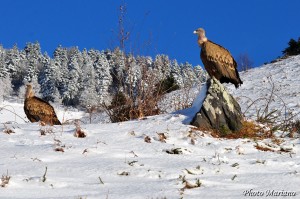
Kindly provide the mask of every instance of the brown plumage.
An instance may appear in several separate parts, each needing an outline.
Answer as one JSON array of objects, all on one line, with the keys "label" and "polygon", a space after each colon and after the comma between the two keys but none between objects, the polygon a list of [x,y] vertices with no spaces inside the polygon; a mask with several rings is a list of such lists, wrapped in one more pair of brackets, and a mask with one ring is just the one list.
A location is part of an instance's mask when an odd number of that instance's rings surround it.
[{"label": "brown plumage", "polygon": [[47,102],[35,96],[34,97],[34,93],[30,84],[28,84],[26,90],[24,105],[24,110],[27,117],[31,122],[36,122],[40,121],[46,124],[53,125],[61,125],[61,123],[58,119],[55,112],[54,108]]},{"label": "brown plumage", "polygon": [[237,69],[237,64],[236,62],[228,50],[221,46],[212,42],[212,41],[208,40],[206,36],[205,37],[205,32],[203,28],[199,28],[193,32],[198,35],[198,43],[201,48],[201,51],[200,56],[205,68],[210,76],[214,77],[220,81],[222,83],[230,83],[234,84],[237,89],[242,83],[243,83],[240,78]]}]

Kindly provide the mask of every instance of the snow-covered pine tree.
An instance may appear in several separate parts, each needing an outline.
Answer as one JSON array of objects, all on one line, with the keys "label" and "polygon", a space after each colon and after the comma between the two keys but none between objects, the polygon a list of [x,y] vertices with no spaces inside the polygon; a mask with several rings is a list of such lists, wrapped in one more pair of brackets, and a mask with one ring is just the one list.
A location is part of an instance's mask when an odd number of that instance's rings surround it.
[{"label": "snow-covered pine tree", "polygon": [[208,75],[206,71],[204,71],[200,65],[198,65],[194,67],[194,71],[198,81],[200,82],[198,83],[206,82]]},{"label": "snow-covered pine tree", "polygon": [[128,55],[126,58],[126,64],[127,66],[125,71],[124,72],[124,81],[126,92],[130,97],[134,99],[138,94],[138,90],[141,89],[141,85],[140,83],[142,76],[141,71],[141,67],[138,65],[137,64],[135,58],[132,56],[134,55]]},{"label": "snow-covered pine tree", "polygon": [[55,67],[58,69],[57,72],[58,83],[57,87],[60,94],[60,98],[63,99],[64,97],[63,93],[67,90],[67,86],[69,82],[68,73],[68,56],[67,49],[62,47],[60,44],[55,50],[53,54],[53,59]]},{"label": "snow-covered pine tree", "polygon": [[17,46],[18,45],[14,45],[12,49],[8,49],[6,50],[5,61],[6,68],[8,69],[12,82],[13,87],[16,92],[23,84],[23,81],[25,76],[27,72],[27,67],[26,65],[27,61],[26,54],[24,50],[20,51],[19,50]]},{"label": "snow-covered pine tree", "polygon": [[57,102],[61,102],[60,99],[60,97],[57,86],[58,85],[59,75],[59,69],[55,63],[54,59],[53,61],[45,52],[44,57],[42,63],[43,63],[43,67],[40,74],[39,78],[39,82],[41,87],[41,92],[43,99],[45,99],[47,101]]},{"label": "snow-covered pine tree", "polygon": [[140,70],[140,78],[139,80],[141,89],[145,90],[147,88],[150,86],[154,87],[155,83],[154,81],[153,83],[153,72],[154,74],[153,65],[153,61],[151,57],[149,56],[143,57],[145,56],[137,56],[136,59],[136,65],[139,66]]},{"label": "snow-covered pine tree", "polygon": [[40,45],[37,41],[35,44],[31,43],[27,43],[24,49],[25,53],[26,53],[27,63],[27,68],[26,70],[27,72],[24,78],[25,82],[29,82],[36,81],[37,83],[39,72],[42,67],[42,59],[43,55],[41,54],[41,50]]},{"label": "snow-covered pine tree", "polygon": [[171,74],[173,77],[177,85],[182,88],[184,85],[183,77],[181,71],[181,69],[176,59],[174,60],[172,60],[171,65]]},{"label": "snow-covered pine tree", "polygon": [[184,87],[191,87],[195,86],[198,82],[197,77],[193,69],[192,65],[187,62],[183,63],[185,64],[180,64],[181,69],[181,73],[183,78]]},{"label": "snow-covered pine tree", "polygon": [[153,66],[153,61],[151,57],[149,56],[138,56],[134,59],[136,59],[136,64],[140,66],[142,72],[143,71],[151,69],[149,70],[151,70]]},{"label": "snow-covered pine tree", "polygon": [[154,64],[154,70],[158,71],[156,73],[159,81],[165,79],[170,75],[171,69],[171,63],[168,56],[166,55],[160,54],[155,57]]},{"label": "snow-covered pine tree", "polygon": [[43,56],[41,53],[40,45],[37,41],[35,44],[31,43],[27,43],[24,49],[24,50],[26,57],[25,64],[26,64],[24,80],[23,79],[23,84],[30,83],[33,85],[33,88],[36,95],[39,96],[40,90],[40,86],[38,82],[38,76],[40,71],[42,67],[42,62]]},{"label": "snow-covered pine tree", "polygon": [[9,76],[9,72],[7,67],[5,63],[5,55],[6,53],[4,48],[0,45],[0,79]]},{"label": "snow-covered pine tree", "polygon": [[113,52],[109,51],[106,51],[105,53],[110,66],[110,72],[112,79],[112,83],[111,87],[110,92],[114,94],[117,93],[122,92],[125,90],[124,85],[124,73],[126,65],[126,56],[119,48],[115,48]]},{"label": "snow-covered pine tree", "polygon": [[4,97],[7,97],[11,95],[12,89],[11,81],[9,71],[5,63],[5,51],[3,47],[1,45],[0,48],[0,101],[3,101]]},{"label": "snow-covered pine tree", "polygon": [[20,53],[18,49],[17,45],[14,45],[12,49],[10,49],[6,50],[5,63],[8,70],[10,74],[10,77],[12,77],[16,75],[18,68],[19,67],[20,67],[21,58]]},{"label": "snow-covered pine tree", "polygon": [[66,105],[71,105],[75,106],[79,104],[80,91],[82,87],[81,83],[82,77],[81,64],[82,66],[82,58],[81,53],[78,49],[77,47],[74,47],[68,50],[68,56],[69,60],[68,65],[68,72],[67,79],[68,83],[65,88],[63,94],[63,103]]},{"label": "snow-covered pine tree", "polygon": [[83,62],[82,71],[82,90],[80,94],[79,101],[81,106],[87,108],[96,107],[99,103],[99,99],[96,90],[95,75],[95,71],[93,66],[93,62],[86,49],[84,49],[82,53]]},{"label": "snow-covered pine tree", "polygon": [[110,63],[109,62],[107,58],[107,52],[101,51],[101,52],[94,50],[90,50],[88,53],[91,58],[93,63],[93,67],[95,72],[94,77],[95,75],[95,84],[97,95],[98,95],[99,103],[106,103],[110,102],[111,95],[110,94],[110,89],[112,85],[112,77],[110,73],[111,69]]}]

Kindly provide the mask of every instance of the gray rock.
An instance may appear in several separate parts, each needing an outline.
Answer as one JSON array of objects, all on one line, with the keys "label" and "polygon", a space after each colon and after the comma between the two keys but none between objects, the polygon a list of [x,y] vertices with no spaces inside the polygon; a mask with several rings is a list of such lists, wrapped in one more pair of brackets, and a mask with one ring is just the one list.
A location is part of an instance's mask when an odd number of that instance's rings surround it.
[{"label": "gray rock", "polygon": [[204,87],[205,89],[207,88],[207,93],[200,110],[195,116],[192,121],[191,124],[195,126],[199,127],[203,129],[214,129],[218,131],[221,136],[225,136],[235,131],[239,131],[242,127],[243,116],[242,115],[241,109],[239,105],[236,100],[232,96],[232,95],[228,93],[224,87],[219,81],[214,78],[212,78],[207,81],[207,87]]}]

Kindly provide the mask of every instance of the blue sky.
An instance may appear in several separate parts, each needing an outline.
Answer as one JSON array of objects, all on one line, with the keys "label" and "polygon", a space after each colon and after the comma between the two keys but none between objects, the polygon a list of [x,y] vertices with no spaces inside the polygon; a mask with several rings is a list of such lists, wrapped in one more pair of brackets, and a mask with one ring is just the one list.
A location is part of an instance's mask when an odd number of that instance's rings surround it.
[{"label": "blue sky", "polygon": [[[194,65],[202,64],[199,55],[200,50],[196,42],[196,36],[191,32],[200,26],[204,28],[209,39],[227,48],[236,59],[241,53],[247,53],[255,66],[259,66],[274,59],[281,55],[281,51],[286,47],[290,38],[298,39],[300,35],[300,0],[230,0],[226,1],[220,0],[178,0],[174,1],[168,0],[126,0],[127,9],[126,28],[132,33],[127,45],[129,50],[137,54],[154,56],[161,53],[166,54],[171,58],[183,62],[187,61]],[[115,47],[118,43],[117,37],[118,17],[118,7],[122,4],[122,0],[114,0],[108,1],[98,0],[0,0],[0,43],[5,48],[11,48],[15,43],[20,48],[24,48],[26,42],[33,42],[37,41],[41,44],[42,52],[47,51],[50,56],[59,44],[65,47],[78,46],[81,50],[85,48],[102,50]]]}]

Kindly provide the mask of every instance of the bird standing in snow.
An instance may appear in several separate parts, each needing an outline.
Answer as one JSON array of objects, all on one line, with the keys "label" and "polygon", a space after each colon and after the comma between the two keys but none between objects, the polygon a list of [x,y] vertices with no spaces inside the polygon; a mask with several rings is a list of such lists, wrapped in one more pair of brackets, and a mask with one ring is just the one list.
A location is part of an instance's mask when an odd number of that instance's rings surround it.
[{"label": "bird standing in snow", "polygon": [[34,95],[31,84],[28,84],[26,88],[25,98],[24,105],[24,110],[27,117],[31,122],[36,122],[40,121],[46,124],[53,125],[61,125],[61,123],[58,119],[55,112],[54,108],[47,102],[35,96]]}]

